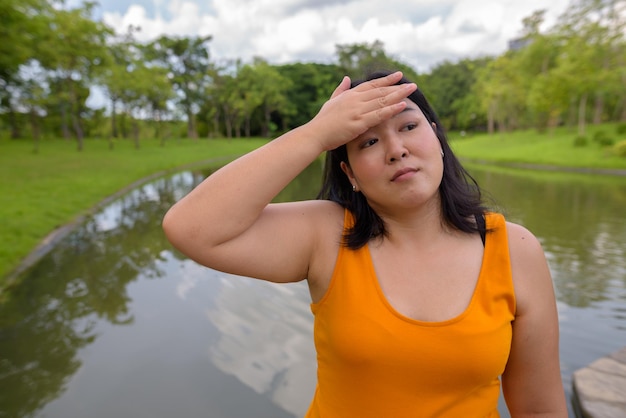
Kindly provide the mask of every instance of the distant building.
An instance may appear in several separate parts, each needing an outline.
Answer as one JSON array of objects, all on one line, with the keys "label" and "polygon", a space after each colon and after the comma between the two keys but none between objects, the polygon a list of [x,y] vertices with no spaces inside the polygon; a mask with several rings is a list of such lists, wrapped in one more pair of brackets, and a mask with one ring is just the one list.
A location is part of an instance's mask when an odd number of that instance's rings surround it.
[{"label": "distant building", "polygon": [[531,38],[517,38],[508,41],[508,49],[511,51],[516,51],[520,50],[529,45],[533,42]]}]

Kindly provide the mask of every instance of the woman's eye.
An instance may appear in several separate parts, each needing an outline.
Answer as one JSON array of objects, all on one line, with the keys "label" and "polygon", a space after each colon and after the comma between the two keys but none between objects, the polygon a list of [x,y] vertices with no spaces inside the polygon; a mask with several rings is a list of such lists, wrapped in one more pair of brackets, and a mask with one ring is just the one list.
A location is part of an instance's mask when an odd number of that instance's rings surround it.
[{"label": "woman's eye", "polygon": [[415,123],[410,123],[406,125],[405,125],[403,129],[403,130],[408,131],[410,131],[416,128],[417,126],[417,124]]},{"label": "woman's eye", "polygon": [[362,148],[366,148],[371,146],[378,142],[378,139],[374,138],[373,138],[366,141],[362,144]]}]

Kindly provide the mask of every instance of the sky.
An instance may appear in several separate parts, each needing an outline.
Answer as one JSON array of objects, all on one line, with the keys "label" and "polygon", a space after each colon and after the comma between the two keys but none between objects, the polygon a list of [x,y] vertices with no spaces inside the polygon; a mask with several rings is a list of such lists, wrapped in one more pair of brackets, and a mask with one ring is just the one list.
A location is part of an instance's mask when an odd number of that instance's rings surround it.
[{"label": "sky", "polygon": [[[522,27],[522,19],[539,10],[546,9],[544,28],[551,28],[571,0],[130,0],[100,0],[94,17],[103,21],[119,33],[125,33],[129,25],[139,26],[141,30],[135,37],[140,41],[149,41],[163,34],[174,36],[212,35],[209,50],[213,60],[240,59],[247,63],[255,56],[263,57],[272,64],[300,62],[336,63],[335,48],[337,44],[371,43],[377,40],[382,41],[387,54],[422,73],[445,61],[455,62],[459,59],[501,54],[508,48],[508,41],[518,36]],[[65,3],[70,6],[80,4],[81,0],[71,0]]]}]

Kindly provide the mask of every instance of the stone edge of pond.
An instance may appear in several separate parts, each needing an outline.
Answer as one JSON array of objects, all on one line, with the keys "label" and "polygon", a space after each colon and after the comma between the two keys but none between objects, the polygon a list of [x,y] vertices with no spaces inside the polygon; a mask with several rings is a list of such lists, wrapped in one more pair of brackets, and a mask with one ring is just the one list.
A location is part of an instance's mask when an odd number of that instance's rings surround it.
[{"label": "stone edge of pond", "polygon": [[573,372],[573,393],[572,402],[577,418],[619,418],[626,417],[626,346],[620,350],[598,359],[586,366]]},{"label": "stone edge of pond", "polygon": [[89,216],[94,214],[116,200],[138,187],[151,181],[170,175],[187,170],[195,168],[203,167],[223,161],[228,161],[238,157],[238,155],[224,156],[187,164],[170,169],[162,170],[148,176],[135,181],[111,195],[107,197],[97,204],[76,217],[74,220],[67,224],[57,228],[48,234],[18,265],[4,277],[0,283],[0,303],[4,292],[19,284],[19,276],[36,263],[50,251],[56,244],[70,233]]}]

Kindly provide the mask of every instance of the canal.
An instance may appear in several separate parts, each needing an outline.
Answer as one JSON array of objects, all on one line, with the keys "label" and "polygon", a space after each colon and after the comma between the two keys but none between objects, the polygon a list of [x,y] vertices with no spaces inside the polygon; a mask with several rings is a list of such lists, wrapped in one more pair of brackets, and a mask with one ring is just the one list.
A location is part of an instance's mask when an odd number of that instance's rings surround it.
[{"label": "canal", "polygon": [[[76,227],[39,261],[24,272],[18,284],[6,292],[0,308],[0,417],[145,417],[274,418],[303,416],[313,394],[316,374],[309,295],[305,283],[277,285],[229,275],[203,268],[174,251],[162,234],[160,222],[166,210],[210,173],[211,169],[183,172],[146,183],[111,203]],[[561,336],[561,365],[566,392],[571,396],[572,372],[626,344],[626,179],[617,177],[521,171],[471,166],[467,167],[508,219],[525,225],[539,237],[548,258],[557,295]],[[320,182],[321,163],[314,163],[279,196],[276,201],[313,198]]]}]

